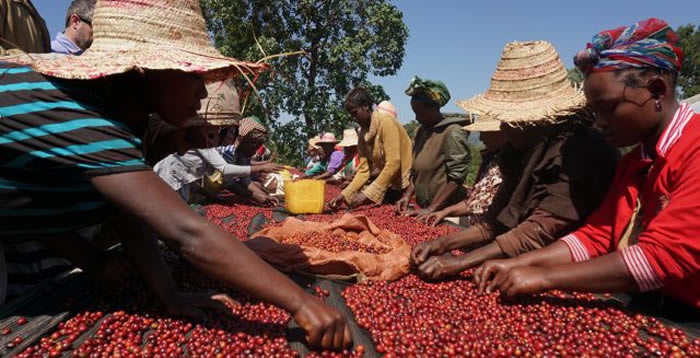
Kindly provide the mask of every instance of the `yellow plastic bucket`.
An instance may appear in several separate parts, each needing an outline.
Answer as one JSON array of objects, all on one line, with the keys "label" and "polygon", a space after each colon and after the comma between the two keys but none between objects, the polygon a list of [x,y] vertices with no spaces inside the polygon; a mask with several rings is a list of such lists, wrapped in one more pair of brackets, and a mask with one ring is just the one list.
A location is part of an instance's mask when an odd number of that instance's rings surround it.
[{"label": "yellow plastic bucket", "polygon": [[295,181],[287,180],[284,182],[285,196],[285,204],[288,211],[293,214],[318,214],[323,212],[325,195],[325,181],[319,180],[313,180],[307,179]]}]

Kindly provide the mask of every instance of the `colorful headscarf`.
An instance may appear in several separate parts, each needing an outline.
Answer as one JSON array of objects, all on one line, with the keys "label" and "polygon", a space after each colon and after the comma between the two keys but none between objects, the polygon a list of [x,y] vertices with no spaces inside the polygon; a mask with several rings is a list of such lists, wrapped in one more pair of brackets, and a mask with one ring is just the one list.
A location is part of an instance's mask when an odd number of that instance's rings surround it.
[{"label": "colorful headscarf", "polygon": [[449,92],[444,83],[440,81],[425,80],[421,79],[417,76],[414,76],[408,88],[405,93],[410,96],[415,96],[426,95],[431,100],[441,107],[448,103],[451,97]]},{"label": "colorful headscarf", "polygon": [[267,134],[267,129],[262,123],[258,117],[254,116],[250,116],[243,119],[240,123],[238,136],[237,141],[239,142],[244,139],[256,139],[265,137]]},{"label": "colorful headscarf", "polygon": [[665,21],[655,18],[649,18],[628,27],[620,27],[615,29],[603,31],[593,37],[592,42],[587,45],[587,49],[580,52],[575,56],[574,61],[577,67],[585,73],[593,71],[610,71],[628,68],[645,68],[652,67],[674,72],[680,72],[682,67],[683,55],[681,48],[677,47],[678,37]]}]

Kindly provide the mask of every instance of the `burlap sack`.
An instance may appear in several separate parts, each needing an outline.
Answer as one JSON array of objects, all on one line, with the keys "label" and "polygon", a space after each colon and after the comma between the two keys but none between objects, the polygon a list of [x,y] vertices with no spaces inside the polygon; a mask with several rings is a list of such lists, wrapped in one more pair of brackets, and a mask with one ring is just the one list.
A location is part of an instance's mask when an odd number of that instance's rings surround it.
[{"label": "burlap sack", "polygon": [[[381,230],[366,217],[347,214],[337,221],[329,223],[308,222],[289,217],[280,227],[267,228],[253,235],[245,244],[263,259],[282,271],[289,272],[309,273],[330,278],[347,279],[395,280],[409,273],[410,269],[409,256],[412,248],[401,237],[386,230]],[[391,249],[386,254],[376,254],[354,251],[330,252],[318,248],[279,243],[284,237],[308,232],[327,232],[338,233],[354,232],[359,234],[358,242],[365,245]]]}]

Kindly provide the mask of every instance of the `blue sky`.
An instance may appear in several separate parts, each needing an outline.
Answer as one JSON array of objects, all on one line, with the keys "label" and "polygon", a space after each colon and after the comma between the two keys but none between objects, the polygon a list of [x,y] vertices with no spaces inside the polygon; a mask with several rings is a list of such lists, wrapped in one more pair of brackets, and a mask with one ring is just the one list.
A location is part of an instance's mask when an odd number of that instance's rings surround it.
[{"label": "blue sky", "polygon": [[[395,76],[372,79],[383,86],[397,107],[400,121],[407,122],[413,118],[408,98],[403,93],[413,75],[444,81],[452,95],[452,100],[445,106],[444,111],[459,111],[455,104],[455,99],[468,98],[485,90],[505,44],[510,41],[547,40],[553,43],[561,55],[566,67],[572,67],[572,55],[584,46],[596,32],[605,29],[631,24],[639,20],[654,16],[668,21],[673,28],[689,23],[700,24],[700,0],[633,1],[607,0],[571,1],[502,0],[480,1],[454,0],[394,0],[394,4],[402,11],[410,32],[403,66]],[[71,0],[33,0],[34,4],[45,19],[53,37],[63,27],[65,11]]]}]

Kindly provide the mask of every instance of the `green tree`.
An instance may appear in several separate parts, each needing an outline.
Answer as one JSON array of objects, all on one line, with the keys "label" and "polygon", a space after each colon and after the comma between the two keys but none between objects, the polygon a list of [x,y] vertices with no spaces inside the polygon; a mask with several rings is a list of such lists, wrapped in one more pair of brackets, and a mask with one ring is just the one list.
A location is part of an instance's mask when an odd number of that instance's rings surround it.
[{"label": "green tree", "polygon": [[584,80],[584,76],[583,74],[578,68],[574,67],[574,68],[567,69],[568,77],[574,86],[579,87],[583,85]]},{"label": "green tree", "polygon": [[388,97],[382,88],[368,82],[368,76],[393,76],[403,63],[408,30],[403,21],[403,14],[386,0],[284,0],[274,1],[252,0],[201,0],[203,11],[216,45],[223,54],[246,60],[257,60],[267,56],[302,50],[305,55],[277,57],[268,60],[271,70],[262,75],[258,81],[263,106],[249,95],[246,113],[262,114],[273,131],[273,146],[282,160],[292,162],[299,159],[307,138],[323,131],[330,131],[339,134],[349,125],[350,119],[342,106],[345,95],[355,86],[366,86],[379,101]]},{"label": "green tree", "polygon": [[684,55],[683,67],[678,79],[678,85],[682,88],[684,98],[691,97],[700,93],[700,26],[695,26],[690,24],[688,25],[680,26],[677,30],[680,45],[683,49]]},{"label": "green tree", "polygon": [[415,119],[403,125],[411,139],[413,140],[415,139],[416,133],[420,125]]}]

